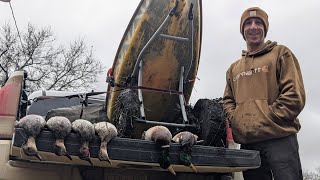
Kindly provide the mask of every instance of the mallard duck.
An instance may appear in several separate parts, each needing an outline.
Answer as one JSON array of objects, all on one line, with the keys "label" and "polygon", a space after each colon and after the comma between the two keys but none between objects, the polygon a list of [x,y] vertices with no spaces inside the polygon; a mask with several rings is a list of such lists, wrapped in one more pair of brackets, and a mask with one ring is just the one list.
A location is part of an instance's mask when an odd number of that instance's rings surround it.
[{"label": "mallard duck", "polygon": [[72,124],[72,128],[75,133],[80,137],[81,142],[80,153],[79,158],[87,161],[93,166],[93,164],[90,158],[89,143],[93,138],[95,134],[94,127],[92,123],[86,120],[82,119],[76,119]]},{"label": "mallard duck", "polygon": [[101,140],[101,143],[98,157],[100,161],[107,161],[111,164],[112,164],[109,158],[107,150],[107,145],[109,141],[113,138],[117,136],[118,133],[116,127],[112,124],[108,122],[100,122],[95,124],[94,125],[95,131],[98,135]]},{"label": "mallard duck", "polygon": [[198,136],[192,133],[187,131],[183,131],[175,135],[172,140],[177,143],[180,143],[181,145],[181,152],[179,156],[179,158],[183,165],[190,167],[194,172],[197,172],[196,168],[194,166],[191,161],[191,158],[192,146],[196,144],[197,142]]},{"label": "mallard duck", "polygon": [[174,175],[176,175],[176,174],[171,165],[170,157],[169,156],[170,148],[172,137],[172,135],[168,128],[167,128],[163,126],[155,126],[150,128],[142,134],[142,139],[153,141],[158,145],[160,146],[161,150],[161,152],[159,158],[159,163],[161,168],[166,169],[171,173]]},{"label": "mallard duck", "polygon": [[47,128],[54,134],[56,141],[55,139],[54,150],[55,154],[59,156],[65,156],[72,160],[71,156],[68,154],[64,143],[65,138],[70,134],[72,127],[72,125],[69,119],[65,117],[61,116],[54,116],[49,119],[46,124]]},{"label": "mallard duck", "polygon": [[42,160],[41,156],[38,154],[37,150],[36,141],[36,137],[40,134],[41,130],[45,127],[46,123],[45,119],[42,116],[38,115],[27,115],[19,120],[19,121],[16,125],[16,127],[24,129],[26,134],[27,134],[28,138],[27,142],[22,146],[22,148],[24,152],[27,156],[34,156],[38,158],[40,160]]}]

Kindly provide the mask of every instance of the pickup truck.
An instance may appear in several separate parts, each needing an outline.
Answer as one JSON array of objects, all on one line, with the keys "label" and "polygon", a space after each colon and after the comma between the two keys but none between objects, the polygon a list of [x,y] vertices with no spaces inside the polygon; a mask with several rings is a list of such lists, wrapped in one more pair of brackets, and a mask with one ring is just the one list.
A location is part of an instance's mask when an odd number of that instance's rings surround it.
[{"label": "pickup truck", "polygon": [[[53,152],[53,145],[54,141],[52,133],[48,130],[43,130],[37,139],[36,143],[40,154],[44,160],[40,161],[35,158],[24,155],[21,146],[25,143],[27,138],[23,129],[15,128],[15,123],[19,120],[24,101],[22,97],[24,78],[23,71],[16,71],[11,76],[7,82],[0,90],[0,179],[6,179],[10,180],[21,179],[30,180],[45,179],[49,180],[80,179],[112,179],[116,180],[154,179],[180,179],[219,180],[224,178],[224,173],[241,171],[252,168],[256,168],[260,166],[260,159],[259,152],[246,150],[229,149],[224,147],[218,147],[199,145],[194,145],[192,153],[192,159],[193,163],[198,170],[198,173],[192,172],[190,168],[184,166],[179,163],[179,157],[180,145],[176,143],[172,144],[170,152],[173,167],[178,174],[175,176],[160,168],[157,162],[159,151],[153,142],[139,139],[132,139],[117,137],[112,140],[108,146],[109,155],[113,165],[98,160],[98,153],[100,140],[96,136],[90,145],[91,158],[94,165],[92,168],[87,162],[81,160],[77,157],[80,144],[79,138],[73,133],[67,137],[65,142],[69,153],[72,157],[72,161],[63,156],[56,156]],[[38,108],[38,114],[43,116],[43,107],[51,108],[46,101],[61,99],[68,101],[71,106],[78,100],[73,99],[72,101],[68,98],[52,98],[52,96],[40,96],[36,102],[30,104],[26,113],[37,114]],[[68,106],[68,103],[64,102],[62,106]],[[44,103],[40,105],[36,103]]]}]

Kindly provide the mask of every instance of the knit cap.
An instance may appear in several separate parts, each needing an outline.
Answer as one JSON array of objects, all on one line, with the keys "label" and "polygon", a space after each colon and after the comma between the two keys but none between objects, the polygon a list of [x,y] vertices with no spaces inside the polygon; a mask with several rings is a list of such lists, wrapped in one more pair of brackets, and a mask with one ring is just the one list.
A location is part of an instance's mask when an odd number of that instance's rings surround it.
[{"label": "knit cap", "polygon": [[240,28],[240,32],[243,36],[243,37],[245,40],[243,32],[244,31],[243,26],[244,26],[244,22],[248,19],[252,17],[256,17],[261,19],[262,20],[264,24],[265,36],[266,36],[268,30],[269,24],[268,20],[268,16],[266,12],[258,7],[251,7],[244,11],[241,17]]}]

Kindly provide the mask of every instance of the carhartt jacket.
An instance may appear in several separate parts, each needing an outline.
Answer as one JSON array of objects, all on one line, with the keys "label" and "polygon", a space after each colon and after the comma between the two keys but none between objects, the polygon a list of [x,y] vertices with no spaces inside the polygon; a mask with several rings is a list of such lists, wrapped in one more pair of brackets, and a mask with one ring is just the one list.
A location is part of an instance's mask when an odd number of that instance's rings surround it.
[{"label": "carhartt jacket", "polygon": [[275,42],[267,41],[262,49],[258,51],[250,53],[243,51],[242,58],[231,65],[226,74],[226,86],[223,99],[223,105],[226,115],[230,122],[235,142],[243,144],[252,143],[269,139],[284,137],[298,132],[301,126],[297,117],[304,107],[305,103],[305,92],[300,67],[298,61],[292,52],[286,47]]}]

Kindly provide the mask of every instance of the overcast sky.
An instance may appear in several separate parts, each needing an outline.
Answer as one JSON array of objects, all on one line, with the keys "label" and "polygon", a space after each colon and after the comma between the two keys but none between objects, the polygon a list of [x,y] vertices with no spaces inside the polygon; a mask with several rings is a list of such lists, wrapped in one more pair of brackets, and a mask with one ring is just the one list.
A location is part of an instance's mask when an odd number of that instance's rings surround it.
[{"label": "overcast sky", "polygon": [[[270,24],[267,39],[273,40],[290,48],[299,60],[304,80],[307,98],[307,103],[304,110],[299,116],[302,128],[298,134],[300,146],[300,153],[303,168],[310,169],[320,166],[320,91],[319,74],[320,60],[319,56],[320,48],[320,22],[320,1],[316,0],[264,0],[247,0],[243,1],[235,0],[203,0],[203,33],[201,57],[198,75],[200,80],[196,82],[190,103],[194,103],[200,98],[214,98],[223,96],[225,81],[225,73],[230,64],[240,57],[242,49],[245,49],[245,43],[239,31],[240,16],[245,9],[252,6],[259,6],[268,13]],[[132,15],[140,0],[58,0],[12,0],[12,4],[20,31],[25,31],[28,23],[34,24],[39,28],[50,26],[55,34],[56,38],[59,43],[67,45],[72,41],[78,38],[84,38],[89,47],[93,46],[97,60],[101,60],[106,68],[111,68],[120,41]],[[7,22],[13,23],[9,4],[0,2],[0,26]],[[97,90],[106,90],[105,73],[101,75]]]}]

